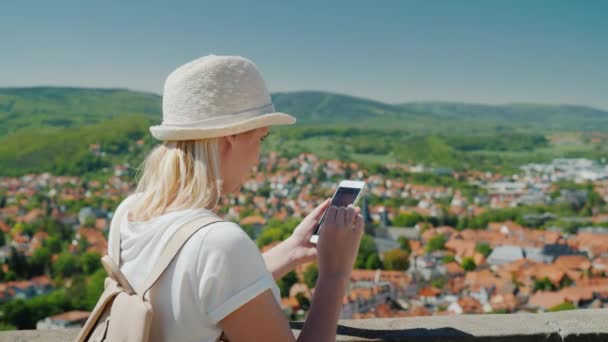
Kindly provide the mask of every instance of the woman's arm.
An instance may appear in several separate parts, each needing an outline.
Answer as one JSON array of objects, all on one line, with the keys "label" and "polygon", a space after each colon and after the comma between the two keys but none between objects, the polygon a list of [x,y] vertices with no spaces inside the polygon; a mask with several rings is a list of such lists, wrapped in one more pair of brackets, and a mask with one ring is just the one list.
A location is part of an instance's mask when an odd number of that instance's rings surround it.
[{"label": "woman's arm", "polygon": [[[314,291],[310,309],[297,342],[317,342],[336,341],[336,329],[344,295],[363,231],[363,218],[352,209],[342,209],[331,208],[328,212],[328,222],[324,229],[324,239],[320,241],[319,250],[319,261],[320,267],[319,278]],[[271,290],[267,290],[228,315],[219,323],[229,340],[234,342],[249,341],[290,342],[295,341],[286,318],[282,312],[278,302],[274,299]]]},{"label": "woman's arm", "polygon": [[272,274],[275,281],[281,278],[296,267],[301,261],[296,259],[293,246],[289,240],[285,240],[273,248],[263,254],[263,258],[267,268]]},{"label": "woman's arm", "polygon": [[317,254],[316,245],[308,241],[321,217],[330,204],[330,200],[328,198],[318,206],[308,215],[303,220],[288,239],[263,254],[267,269],[271,272],[276,281],[292,270],[298,265],[304,263],[317,260]]},{"label": "woman's arm", "polygon": [[[219,324],[229,340],[234,342],[249,341],[284,342],[292,342],[296,340],[290,328],[288,321],[271,292],[267,290],[225,317]],[[297,342],[324,342],[335,341],[337,324],[342,305],[342,298],[345,292],[348,279],[340,277],[332,278],[320,277],[313,297],[311,306],[304,325],[298,337]]]}]

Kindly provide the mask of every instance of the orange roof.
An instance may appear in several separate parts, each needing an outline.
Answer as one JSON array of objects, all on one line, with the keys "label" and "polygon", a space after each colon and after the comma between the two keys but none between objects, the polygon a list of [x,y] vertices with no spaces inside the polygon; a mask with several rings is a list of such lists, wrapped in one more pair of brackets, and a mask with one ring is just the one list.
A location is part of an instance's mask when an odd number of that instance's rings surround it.
[{"label": "orange roof", "polygon": [[593,291],[591,287],[569,286],[571,287],[566,287],[559,291],[563,294],[565,298],[574,303],[577,303],[581,301],[585,301],[593,299]]},{"label": "orange roof", "polygon": [[569,269],[584,270],[591,268],[591,263],[588,258],[582,255],[565,255],[557,258],[554,263],[557,266],[567,270]]},{"label": "orange roof", "polygon": [[8,233],[10,231],[10,227],[2,220],[0,220],[0,231],[2,231],[4,233]]},{"label": "orange roof", "polygon": [[438,289],[434,287],[424,287],[426,288],[422,288],[419,292],[419,296],[424,297],[435,297],[441,294],[441,291]]},{"label": "orange roof", "polygon": [[551,292],[539,291],[530,297],[528,304],[538,307],[548,309],[565,302],[566,298],[564,294],[560,292]]},{"label": "orange roof", "polygon": [[462,267],[456,262],[450,262],[444,265],[444,266],[448,274],[448,275],[459,274],[464,274],[464,271]]},{"label": "orange roof", "polygon": [[95,228],[98,229],[104,229],[107,225],[107,219],[103,218],[97,218],[95,222]]},{"label": "orange roof", "polygon": [[85,320],[89,317],[90,313],[91,312],[74,310],[73,311],[63,312],[65,313],[55,315],[50,317],[52,320],[59,321],[66,321],[71,322]]},{"label": "orange roof", "polygon": [[266,224],[266,220],[262,217],[257,215],[253,216],[250,216],[246,217],[239,221],[240,225],[264,225]]},{"label": "orange roof", "polygon": [[473,287],[477,287],[482,286],[488,288],[493,286],[498,287],[503,285],[504,281],[496,276],[488,269],[483,270],[467,272],[465,278],[465,282],[469,285]]},{"label": "orange roof", "polygon": [[566,274],[561,268],[553,264],[549,265],[543,264],[538,264],[534,266],[533,277],[537,279],[542,279],[547,278],[555,285],[559,285]]},{"label": "orange roof", "polygon": [[283,307],[290,308],[294,310],[300,309],[299,308],[299,304],[298,300],[294,297],[289,297],[285,298],[282,298],[281,301],[281,306]]},{"label": "orange roof", "polygon": [[477,299],[470,297],[463,297],[458,300],[458,303],[463,310],[463,313],[482,313],[482,308],[481,304]]},{"label": "orange roof", "polygon": [[17,222],[31,223],[35,221],[41,216],[43,215],[43,213],[42,209],[38,208],[34,208],[29,212],[25,215],[17,218]]},{"label": "orange roof", "polygon": [[511,293],[504,294],[497,294],[491,297],[490,302],[491,307],[492,306],[493,310],[498,310],[502,309],[510,312],[515,311],[519,304],[516,296]]},{"label": "orange roof", "polygon": [[38,231],[33,235],[32,240],[42,241],[48,237],[48,233],[42,231]]}]

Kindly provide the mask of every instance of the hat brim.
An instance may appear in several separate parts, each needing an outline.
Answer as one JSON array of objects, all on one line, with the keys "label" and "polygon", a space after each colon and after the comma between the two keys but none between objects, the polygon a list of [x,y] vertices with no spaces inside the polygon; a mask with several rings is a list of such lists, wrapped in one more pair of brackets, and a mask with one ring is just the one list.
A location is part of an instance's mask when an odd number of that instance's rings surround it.
[{"label": "hat brim", "polygon": [[154,138],[161,141],[190,140],[195,140],[209,138],[214,138],[236,134],[256,129],[262,127],[281,125],[290,125],[296,123],[296,118],[288,114],[279,112],[275,112],[257,116],[246,120],[239,120],[238,122],[228,123],[222,125],[206,126],[201,125],[197,126],[183,126],[159,125],[150,127],[150,132]]}]

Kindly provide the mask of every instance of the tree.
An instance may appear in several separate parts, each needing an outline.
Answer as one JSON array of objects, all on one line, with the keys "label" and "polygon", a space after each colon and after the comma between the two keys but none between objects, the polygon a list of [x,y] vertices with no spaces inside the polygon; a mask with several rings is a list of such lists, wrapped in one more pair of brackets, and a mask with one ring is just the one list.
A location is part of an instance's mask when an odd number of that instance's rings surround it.
[{"label": "tree", "polygon": [[257,246],[261,248],[262,247],[276,241],[282,241],[284,233],[282,229],[278,228],[267,228],[261,232],[256,241],[257,242]]},{"label": "tree", "polygon": [[15,326],[19,329],[32,329],[35,327],[33,323],[31,317],[34,315],[31,309],[24,300],[20,299],[12,300],[7,303],[3,305],[3,320]]},{"label": "tree", "polygon": [[383,258],[383,262],[385,270],[395,270],[404,271],[409,268],[409,254],[401,249],[394,249],[384,253]]},{"label": "tree", "polygon": [[575,310],[576,308],[576,306],[572,303],[568,302],[564,302],[564,303],[556,305],[556,306],[549,308],[549,310],[547,311],[554,312],[558,311]]},{"label": "tree", "polygon": [[302,310],[307,311],[310,307],[310,301],[303,293],[299,292],[298,292],[295,296],[298,302],[299,306]]},{"label": "tree", "polygon": [[400,214],[395,217],[393,221],[393,225],[395,226],[402,227],[412,227],[416,225],[417,223],[426,221],[424,217],[417,213],[412,213],[410,214]]},{"label": "tree", "polygon": [[366,261],[365,269],[382,269],[383,265],[377,253],[373,254],[371,254]]},{"label": "tree", "polygon": [[308,288],[314,288],[316,284],[316,282],[318,278],[318,268],[316,264],[310,264],[306,269],[303,275],[304,281]]},{"label": "tree", "polygon": [[77,257],[72,254],[68,252],[64,252],[59,255],[57,259],[53,264],[53,273],[56,275],[60,275],[64,277],[69,277],[76,274],[80,271],[81,267],[80,263]]},{"label": "tree", "polygon": [[465,272],[466,271],[471,271],[475,270],[476,266],[475,262],[474,261],[471,257],[465,257],[462,259],[461,266]]},{"label": "tree", "polygon": [[361,240],[358,251],[357,257],[355,263],[354,268],[358,269],[362,269],[366,267],[366,263],[370,255],[378,253],[376,244],[372,236],[368,235],[369,234],[364,234]]},{"label": "tree", "polygon": [[431,285],[436,288],[439,289],[443,289],[444,286],[446,282],[446,280],[442,278],[436,278],[431,281]]},{"label": "tree", "polygon": [[12,281],[17,280],[17,275],[13,270],[9,270],[4,276],[4,281]]},{"label": "tree", "polygon": [[105,279],[107,275],[104,269],[99,269],[92,274],[86,281],[84,288],[84,293],[81,298],[76,301],[84,310],[91,311],[95,306],[99,298],[103,291]]},{"label": "tree", "polygon": [[8,265],[10,270],[13,271],[18,278],[28,278],[29,274],[29,266],[27,262],[26,258],[24,254],[18,251],[13,247],[11,247],[11,253],[8,259]]},{"label": "tree", "polygon": [[96,219],[95,217],[91,216],[85,218],[84,226],[89,227],[95,227]]},{"label": "tree", "polygon": [[535,279],[534,282],[533,291],[540,291],[538,290],[545,291],[553,291],[557,290],[557,287],[547,278],[549,277],[545,277],[541,279]]},{"label": "tree", "polygon": [[51,264],[51,254],[50,250],[46,247],[41,247],[36,249],[31,257],[29,262],[30,266],[31,275],[40,275],[50,270]]},{"label": "tree", "polygon": [[101,256],[96,252],[88,252],[82,255],[80,263],[84,272],[84,274],[89,275],[93,274],[95,272],[99,269],[101,268]]},{"label": "tree", "polygon": [[287,297],[289,296],[289,292],[292,286],[298,282],[298,278],[295,272],[293,271],[292,271],[288,273],[283,277],[277,281],[277,284],[280,290],[281,296],[282,297]]},{"label": "tree", "polygon": [[482,254],[483,256],[487,258],[491,253],[492,252],[492,248],[486,243],[481,243],[476,245],[476,251]]},{"label": "tree", "polygon": [[61,240],[58,236],[54,235],[50,235],[46,240],[45,239],[43,245],[47,247],[48,247],[52,254],[53,253],[57,253],[61,252],[62,248]]},{"label": "tree", "polygon": [[34,329],[37,321],[49,316],[53,315],[73,309],[68,298],[65,291],[61,290],[57,290],[48,294],[34,297],[28,300],[14,299],[4,304],[2,308],[3,314],[3,321],[15,326],[19,329]]},{"label": "tree", "polygon": [[426,247],[425,245],[425,249],[427,252],[431,252],[445,249],[445,244],[447,240],[444,234],[440,234],[433,237],[428,241]]},{"label": "tree", "polygon": [[445,255],[442,259],[442,262],[445,264],[456,261],[454,255],[450,254],[449,255]]},{"label": "tree", "polygon": [[401,249],[409,253],[411,253],[411,247],[408,238],[404,236],[400,236],[398,239],[399,244]]}]

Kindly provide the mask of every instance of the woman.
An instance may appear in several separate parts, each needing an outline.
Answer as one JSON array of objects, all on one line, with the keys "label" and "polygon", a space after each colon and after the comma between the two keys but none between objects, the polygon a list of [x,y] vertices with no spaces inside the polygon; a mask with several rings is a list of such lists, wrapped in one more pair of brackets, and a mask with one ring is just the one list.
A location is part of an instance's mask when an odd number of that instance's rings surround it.
[{"label": "woman", "polygon": [[[120,268],[135,289],[144,281],[170,237],[185,223],[197,217],[213,214],[221,195],[238,192],[253,166],[258,162],[260,145],[272,125],[294,124],[296,118],[275,112],[269,94],[257,69],[251,61],[241,57],[211,55],[195,60],[176,69],[166,80],[163,101],[163,124],[151,127],[152,136],[162,141],[145,159],[136,192],[121,203],[118,210],[127,214],[113,218],[120,221]],[[154,311],[151,336],[154,341],[215,341],[224,332],[224,338],[232,342],[249,341],[295,341],[288,323],[279,305],[280,297],[275,281],[301,263],[318,259],[319,275],[310,310],[298,341],[334,341],[341,304],[361,238],[363,221],[356,208],[331,208],[327,199],[304,219],[289,238],[262,256],[253,242],[237,224],[226,222],[214,223],[200,230],[187,242],[169,267],[152,289],[150,299]],[[318,245],[312,245],[307,242],[316,223],[327,208],[327,215]],[[109,245],[109,255],[115,246]]]}]

